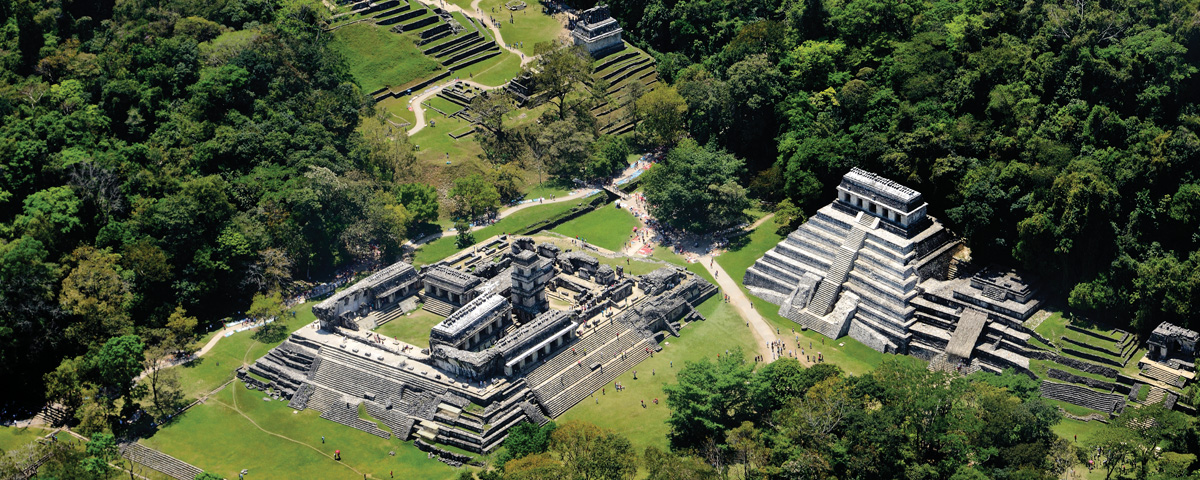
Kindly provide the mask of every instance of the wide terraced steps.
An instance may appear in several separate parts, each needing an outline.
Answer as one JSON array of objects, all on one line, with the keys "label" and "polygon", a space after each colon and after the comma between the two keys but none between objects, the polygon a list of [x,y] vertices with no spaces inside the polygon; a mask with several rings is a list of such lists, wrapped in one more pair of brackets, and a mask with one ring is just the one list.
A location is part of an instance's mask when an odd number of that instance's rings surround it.
[{"label": "wide terraced steps", "polygon": [[[365,358],[357,354],[335,347],[324,347],[321,351],[321,356],[326,357],[321,363],[339,362],[347,366],[372,373],[387,380],[425,391],[434,392],[438,394],[444,393],[449,389],[446,385],[437,381],[432,378],[428,378],[412,372],[403,372],[398,368]],[[409,391],[406,387],[405,392]]]},{"label": "wide terraced steps", "polygon": [[457,308],[451,304],[436,298],[429,296],[423,296],[423,309],[438,316],[447,317],[451,315]]},{"label": "wide terraced steps", "polygon": [[1144,377],[1157,380],[1176,387],[1179,382],[1179,376],[1171,372],[1157,367],[1153,365],[1149,365],[1146,369],[1144,369],[1139,373]]},{"label": "wide terraced steps", "polygon": [[166,454],[137,443],[130,443],[120,446],[120,456],[179,480],[194,480],[196,476],[202,474],[203,470]]},{"label": "wide terraced steps", "polygon": [[572,355],[562,363],[556,363],[556,373],[544,382],[535,383],[533,388],[535,392],[555,391],[570,386],[591,372],[591,367],[595,364],[603,365],[614,359],[630,354],[629,350],[642,339],[631,334],[624,335],[619,338],[612,338],[597,349],[589,350],[587,355]]},{"label": "wide terraced steps", "polygon": [[360,398],[369,393],[375,396],[382,403],[386,397],[399,401],[403,388],[401,384],[392,380],[358,369],[347,366],[337,361],[324,361],[316,373],[312,381],[326,387]]},{"label": "wide terraced steps", "polygon": [[550,391],[543,392],[538,398],[548,412],[551,417],[557,417],[631,368],[650,356],[648,349],[653,350],[654,344],[646,339],[642,339],[631,346],[627,355],[614,358],[604,365],[603,369],[592,370],[578,382],[567,387],[557,394],[549,395]]},{"label": "wide terraced steps", "polygon": [[1145,405],[1151,405],[1156,404],[1162,402],[1166,395],[1167,391],[1161,388],[1151,386],[1148,394],[1146,400],[1142,403]]},{"label": "wide terraced steps", "polygon": [[1047,381],[1043,381],[1040,387],[1041,395],[1046,398],[1062,401],[1106,413],[1119,413],[1124,409],[1125,397],[1120,395],[1102,393],[1085,387],[1068,384]]},{"label": "wide terraced steps", "polygon": [[585,358],[584,352],[592,353],[622,332],[626,330],[623,326],[610,322],[600,327],[596,330],[578,338],[577,341],[564,347],[560,352],[546,360],[545,363],[530,371],[525,377],[525,381],[532,389],[544,383],[564,369]]},{"label": "wide terraced steps", "polygon": [[371,318],[376,328],[403,316],[405,312],[401,306],[403,302],[399,302],[388,309],[373,311],[368,314],[368,318]]},{"label": "wide terraced steps", "polygon": [[324,388],[317,387],[309,401],[309,408],[321,412],[321,417],[386,439],[390,437],[389,433],[378,428],[376,424],[358,417],[358,403],[350,402],[340,393]]}]

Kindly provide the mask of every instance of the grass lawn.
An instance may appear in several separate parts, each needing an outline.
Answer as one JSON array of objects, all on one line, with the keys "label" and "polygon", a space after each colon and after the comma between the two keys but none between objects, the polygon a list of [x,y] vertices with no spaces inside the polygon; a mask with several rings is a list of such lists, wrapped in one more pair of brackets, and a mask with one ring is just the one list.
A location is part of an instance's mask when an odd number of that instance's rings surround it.
[{"label": "grass lawn", "polygon": [[445,318],[419,308],[405,315],[393,320],[374,330],[381,335],[399,339],[404,342],[424,348],[427,348],[431,328]]},{"label": "grass lawn", "polygon": [[40,427],[30,427],[26,428],[10,427],[0,427],[0,452],[5,452],[13,450],[35,441],[42,436],[47,434],[51,431]]},{"label": "grass lawn", "polygon": [[597,209],[559,225],[552,231],[571,237],[579,237],[594,245],[613,251],[619,251],[632,234],[633,229],[639,225],[638,220],[626,209],[616,208],[610,204],[605,204]]},{"label": "grass lawn", "polygon": [[412,36],[393,33],[384,28],[368,23],[361,23],[339,28],[333,32],[332,47],[344,55],[351,73],[366,93],[387,86],[400,86],[432,75],[440,69],[439,64],[421,53],[414,43]]},{"label": "grass lawn", "polygon": [[[252,478],[295,478],[298,471],[306,478],[339,479],[360,479],[366,473],[370,478],[387,479],[392,471],[400,478],[447,479],[456,476],[456,470],[431,459],[410,444],[383,440],[370,434],[319,418],[319,412],[307,410],[296,413],[283,402],[261,400],[261,392],[246,389],[241,383],[235,383],[179,417],[176,421],[141,442],[225,478],[235,478],[240,470],[248,469]],[[335,461],[332,457],[334,449],[342,450],[342,462]],[[388,456],[388,451],[396,451],[395,457]],[[326,444],[321,443],[321,436],[326,436]]]},{"label": "grass lawn", "polygon": [[[1120,340],[1120,335],[1111,330],[1064,311],[1047,308],[1053,312],[1034,330],[1054,343],[1062,343],[1060,339],[1063,335],[1074,340],[1088,342],[1096,342],[1104,348],[1111,348],[1115,350],[1115,343]],[[1076,327],[1084,329],[1111,340],[1111,344],[1100,339],[1065,328],[1068,323]]]},{"label": "grass lawn", "polygon": [[408,101],[411,96],[405,96],[401,97],[390,97],[381,101],[376,103],[376,108],[385,111],[391,115],[391,120],[400,124],[407,122],[411,124],[415,123],[415,113],[408,108]]},{"label": "grass lawn", "polygon": [[[500,55],[476,65],[470,66],[463,70],[469,79],[486,86],[498,86],[506,83],[521,73],[521,60],[519,56],[503,50]],[[480,64],[483,68],[477,68]]]},{"label": "grass lawn", "polygon": [[[223,338],[209,351],[204,356],[174,368],[179,370],[181,384],[186,398],[193,399],[218,387],[226,381],[234,377],[234,371],[244,364],[252,363],[279,343],[266,344],[252,339],[254,330],[237,333]],[[289,332],[315,320],[310,308],[317,302],[309,302],[295,307],[296,318],[285,317]],[[221,330],[209,335],[222,335]]]},{"label": "grass lawn", "polygon": [[[559,202],[526,208],[513,213],[494,224],[483,228],[474,232],[474,237],[478,242],[497,234],[514,232],[525,228],[543,219],[557,215],[574,207],[585,198],[572,202]],[[443,259],[461,250],[455,245],[456,235],[448,235],[439,239],[421,246],[417,251],[414,257],[414,264],[419,265],[426,265]]]},{"label": "grass lawn", "polygon": [[[794,346],[798,336],[806,353],[809,349],[807,344],[811,342],[813,350],[823,354],[827,363],[835,364],[847,372],[856,375],[871,371],[883,361],[886,355],[876,351],[847,336],[836,340],[830,340],[820,334],[810,330],[801,332],[796,323],[779,316],[777,306],[750,294],[743,285],[742,289],[763,317],[781,333],[790,333],[791,328],[797,328],[796,335],[782,335],[791,350]],[[737,280],[740,286],[747,269],[759,258],[784,238],[776,234],[773,222],[766,222],[748,234],[732,241],[729,250],[715,259],[731,277]]]},{"label": "grass lawn", "polygon": [[741,281],[745,274],[746,270],[767,252],[785,238],[775,233],[773,222],[767,222],[747,234],[731,240],[728,250],[717,257],[717,261],[731,277]]},{"label": "grass lawn", "polygon": [[478,157],[482,150],[472,136],[455,139],[449,136],[448,133],[460,130],[471,124],[457,117],[447,117],[431,109],[426,109],[426,122],[433,121],[436,125],[428,125],[416,134],[410,137],[411,142],[419,146],[416,153],[418,159],[423,163],[434,164],[440,166],[445,165],[447,160],[451,160],[451,165]]},{"label": "grass lawn", "polygon": [[573,187],[569,181],[555,179],[550,180],[531,186],[525,195],[525,199],[549,198],[551,194],[559,197],[568,195]]},{"label": "grass lawn", "polygon": [[536,43],[553,41],[559,37],[566,34],[566,29],[554,17],[541,13],[538,2],[527,2],[530,6],[523,10],[512,11],[502,8],[506,0],[483,0],[480,4],[480,8],[485,14],[495,18],[499,21],[499,30],[504,42],[510,44],[524,42],[518,49],[527,56],[532,56]]},{"label": "grass lawn", "polygon": [[[637,451],[641,451],[648,445],[666,449],[669,427],[665,422],[670,413],[663,387],[666,383],[676,383],[676,372],[687,362],[705,359],[715,360],[717,354],[741,346],[748,359],[755,349],[752,335],[731,305],[721,302],[719,296],[714,296],[696,309],[708,320],[691,323],[683,329],[679,338],[667,337],[663,351],[637,365],[638,379],[634,381],[632,372],[627,372],[615,379],[627,388],[621,392],[616,392],[612,383],[607,384],[605,395],[598,394],[586,399],[566,412],[556,421],[560,423],[574,419],[587,421],[604,428],[614,430],[628,437]],[[656,398],[661,402],[656,405],[651,401]],[[647,408],[640,407],[643,399]]]}]

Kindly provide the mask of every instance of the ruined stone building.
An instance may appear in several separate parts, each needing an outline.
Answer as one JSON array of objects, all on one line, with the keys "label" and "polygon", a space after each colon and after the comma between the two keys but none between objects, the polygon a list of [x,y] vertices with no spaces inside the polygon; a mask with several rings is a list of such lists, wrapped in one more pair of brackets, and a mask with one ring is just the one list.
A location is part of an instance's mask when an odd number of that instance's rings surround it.
[{"label": "ruined stone building", "polygon": [[621,37],[623,30],[611,15],[607,5],[599,5],[580,13],[575,23],[575,27],[572,33],[575,45],[582,45],[585,50],[594,57],[598,58],[613,51],[621,49],[623,45]]},{"label": "ruined stone building", "polygon": [[997,371],[1005,367],[1029,368],[1024,349],[1030,333],[1019,324],[1040,305],[1033,289],[1014,273],[986,271],[970,279],[948,278],[952,259],[962,243],[935,218],[927,214],[928,206],[920,192],[856,167],[846,174],[837,188],[837,198],[816,213],[748,269],[743,282],[753,294],[780,306],[778,314],[830,338],[849,336],[880,352],[908,354],[953,363],[974,363],[976,367]]},{"label": "ruined stone building", "polygon": [[[400,262],[314,306],[321,328],[303,328],[238,375],[250,387],[274,390],[294,408],[321,411],[321,417],[383,437],[415,438],[421,447],[452,465],[462,458],[431,444],[451,445],[473,452],[491,452],[500,445],[510,428],[522,422],[547,423],[660,349],[660,342],[692,320],[704,320],[693,308],[716,293],[716,287],[686,270],[667,266],[642,276],[632,276],[579,252],[561,252],[552,244],[535,245],[531,238],[501,238],[416,271]],[[366,330],[382,323],[373,318],[404,322],[399,303],[414,307],[418,298],[431,313],[445,312],[445,319],[430,329],[428,349],[406,346]],[[358,417],[361,405],[374,421]],[[552,294],[560,304],[553,309],[548,296]]]}]

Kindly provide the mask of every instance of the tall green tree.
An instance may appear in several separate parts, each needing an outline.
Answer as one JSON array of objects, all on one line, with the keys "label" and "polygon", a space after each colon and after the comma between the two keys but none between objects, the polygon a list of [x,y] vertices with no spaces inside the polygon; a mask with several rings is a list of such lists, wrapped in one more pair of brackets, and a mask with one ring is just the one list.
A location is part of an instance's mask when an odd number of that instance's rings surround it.
[{"label": "tall green tree", "polygon": [[713,151],[690,140],[684,140],[667,154],[666,158],[647,172],[643,181],[647,200],[652,214],[666,224],[674,227],[696,232],[711,229],[720,229],[737,224],[745,218],[744,210],[749,206],[745,188],[738,185],[738,178],[743,170],[743,162],[732,155],[721,151]]}]

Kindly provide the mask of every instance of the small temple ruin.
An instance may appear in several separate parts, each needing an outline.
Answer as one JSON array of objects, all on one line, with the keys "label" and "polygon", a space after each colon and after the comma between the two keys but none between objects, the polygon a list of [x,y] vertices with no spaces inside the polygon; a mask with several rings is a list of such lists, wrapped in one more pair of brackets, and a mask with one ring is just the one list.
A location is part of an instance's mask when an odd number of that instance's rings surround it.
[{"label": "small temple ruin", "polygon": [[598,5],[580,13],[574,24],[574,28],[571,33],[575,45],[580,45],[595,58],[601,57],[608,53],[623,48],[623,43],[621,37],[623,30],[611,14],[607,5]]},{"label": "small temple ruin", "polygon": [[[502,236],[418,271],[407,263],[399,262],[331,296],[313,308],[319,321],[298,331],[238,375],[249,387],[274,390],[296,410],[314,409],[323,417],[382,437],[416,438],[418,447],[453,465],[462,463],[463,456],[437,448],[436,443],[485,454],[498,447],[511,427],[526,421],[542,424],[561,414],[661,348],[660,342],[690,321],[704,319],[692,308],[716,293],[716,287],[683,268],[667,266],[640,276],[630,275],[583,252],[561,250],[551,243],[536,244],[532,238]],[[403,314],[418,305],[445,319],[430,329],[429,348],[420,348],[370,332],[387,321],[403,321]],[[359,418],[360,405],[375,421]]]}]

